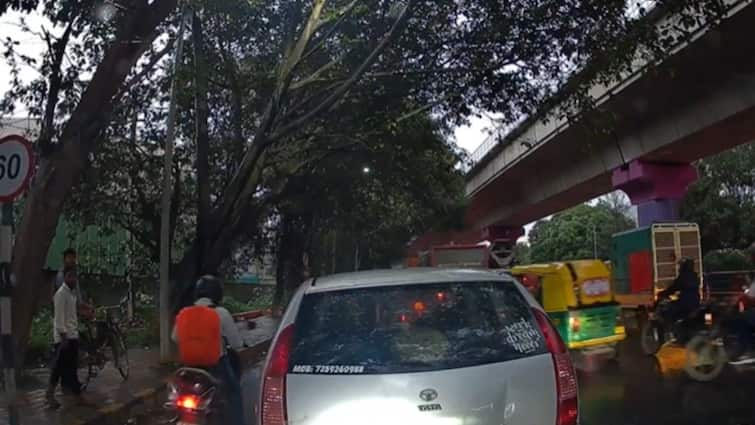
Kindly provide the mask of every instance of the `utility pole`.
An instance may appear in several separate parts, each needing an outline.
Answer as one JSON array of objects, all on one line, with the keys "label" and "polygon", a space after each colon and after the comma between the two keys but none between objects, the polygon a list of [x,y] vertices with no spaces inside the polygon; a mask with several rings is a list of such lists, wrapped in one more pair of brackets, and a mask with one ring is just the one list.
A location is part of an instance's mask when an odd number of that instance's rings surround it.
[{"label": "utility pole", "polygon": [[597,246],[597,227],[594,223],[592,227],[593,239],[593,243],[594,259],[598,259]]},{"label": "utility pole", "polygon": [[12,331],[11,321],[12,315],[12,298],[13,284],[10,269],[11,265],[12,251],[13,203],[6,202],[2,204],[2,219],[0,223],[0,321],[3,373],[5,395],[7,399],[9,425],[17,425],[19,421],[16,403],[15,360],[15,346]]},{"label": "utility pole", "polygon": [[170,256],[170,216],[173,181],[172,177],[173,161],[173,152],[175,137],[175,129],[177,86],[177,76],[182,57],[184,31],[187,14],[187,10],[184,2],[181,7],[180,19],[175,51],[167,123],[167,129],[164,158],[163,182],[161,206],[160,262],[160,354],[160,362],[170,362],[171,358],[171,344],[170,340],[171,330],[171,315]]},{"label": "utility pole", "polygon": [[11,270],[12,265],[14,212],[14,201],[27,187],[35,166],[35,160],[30,142],[23,137],[18,135],[10,135],[0,139],[0,199],[2,216],[0,220],[0,357],[4,382],[3,394],[8,408],[8,425],[18,425],[19,419],[16,396],[16,375],[17,359],[15,359],[16,343],[12,330],[13,295],[15,280]]}]

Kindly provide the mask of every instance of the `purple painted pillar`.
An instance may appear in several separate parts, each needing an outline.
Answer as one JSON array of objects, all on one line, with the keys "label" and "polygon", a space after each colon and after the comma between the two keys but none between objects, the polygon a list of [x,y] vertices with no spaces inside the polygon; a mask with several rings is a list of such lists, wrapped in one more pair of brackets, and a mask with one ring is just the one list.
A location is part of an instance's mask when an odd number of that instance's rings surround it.
[{"label": "purple painted pillar", "polygon": [[638,225],[642,227],[658,222],[678,221],[679,217],[679,204],[689,185],[697,179],[697,170],[689,164],[652,163],[639,160],[635,160],[628,164],[613,171],[612,179],[613,187],[624,191],[629,197],[633,205],[638,206]]}]

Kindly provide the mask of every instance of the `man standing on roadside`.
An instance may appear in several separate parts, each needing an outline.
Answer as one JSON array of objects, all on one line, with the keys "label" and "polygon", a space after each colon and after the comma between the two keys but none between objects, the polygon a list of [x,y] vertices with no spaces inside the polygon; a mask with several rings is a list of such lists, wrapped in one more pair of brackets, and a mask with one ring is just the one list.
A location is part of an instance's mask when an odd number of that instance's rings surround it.
[{"label": "man standing on roadside", "polygon": [[[77,251],[73,248],[68,248],[63,251],[63,268],[59,270],[56,276],[55,283],[54,291],[57,291],[63,284],[65,279],[64,278],[65,273],[70,270],[77,271]],[[79,302],[83,302],[83,298],[81,296],[81,289],[77,284],[76,288],[76,292]]]},{"label": "man standing on roadside", "polygon": [[77,276],[75,270],[67,270],[64,275],[64,282],[55,293],[54,300],[53,336],[55,345],[55,355],[53,361],[49,385],[47,392],[47,401],[51,407],[59,407],[60,403],[55,398],[55,391],[59,381],[63,388],[75,396],[79,402],[83,402],[81,395],[81,385],[77,376],[79,348],[78,319]]},{"label": "man standing on roadside", "polygon": [[63,268],[57,272],[54,284],[53,295],[63,285],[65,280],[64,276],[68,271],[72,271],[76,272],[77,278],[77,284],[75,289],[78,305],[78,310],[86,317],[92,316],[94,313],[92,306],[85,302],[82,292],[81,287],[78,283],[78,274],[77,253],[74,248],[67,248],[63,253]]}]

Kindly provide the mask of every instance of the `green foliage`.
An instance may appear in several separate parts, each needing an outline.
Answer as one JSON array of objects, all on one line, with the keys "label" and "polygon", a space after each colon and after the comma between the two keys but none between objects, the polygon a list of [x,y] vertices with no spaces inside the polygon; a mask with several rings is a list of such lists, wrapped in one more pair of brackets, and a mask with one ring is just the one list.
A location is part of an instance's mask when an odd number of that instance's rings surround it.
[{"label": "green foliage", "polygon": [[[458,165],[464,158],[446,140],[439,126],[423,114],[389,128],[379,127],[352,151],[331,155],[292,178],[284,193],[285,197],[279,206],[280,213],[308,218],[292,222],[298,227],[288,230],[302,233],[300,240],[310,257],[310,266],[315,274],[390,266],[392,260],[404,257],[405,241],[434,227],[453,227],[462,215],[464,203],[464,177]],[[393,140],[401,140],[401,145],[396,145]]]},{"label": "green foliage", "polygon": [[[449,149],[429,149],[426,143],[478,110],[496,112],[504,123],[512,123],[539,110],[577,71],[593,65],[581,87],[566,94],[579,98],[593,76],[604,81],[629,68],[639,45],[654,54],[711,16],[720,17],[722,0],[662,0],[657,3],[683,13],[671,32],[660,33],[644,9],[638,17],[626,15],[626,1],[561,2],[469,0],[327,1],[321,17],[312,15],[311,1],[199,0],[191,6],[204,28],[205,45],[186,49],[177,77],[178,115],[170,234],[185,286],[202,270],[214,270],[240,250],[267,237],[264,228],[284,214],[314,218],[289,206],[281,190],[292,176],[316,178],[339,173],[334,165],[327,173],[317,169],[322,155],[345,150],[344,145],[366,145],[367,156],[350,153],[338,159],[353,170],[355,164],[370,162],[376,171],[373,179],[346,171],[342,179],[331,178],[331,190],[346,194],[328,216],[322,208],[312,222],[321,229],[338,224],[365,253],[372,264],[383,264],[398,248],[397,240],[436,219],[429,212],[442,214],[459,211],[457,160]],[[60,214],[59,201],[66,199],[65,212],[77,223],[112,224],[112,232],[127,229],[135,240],[130,256],[141,273],[150,275],[159,252],[161,181],[168,93],[173,75],[166,41],[175,39],[178,21],[173,0],[135,1],[114,9],[112,19],[99,19],[93,8],[102,4],[91,0],[23,1],[12,7],[29,13],[34,5],[51,23],[40,31],[21,22],[20,30],[1,42],[0,53],[9,66],[10,88],[0,101],[0,113],[10,115],[20,103],[32,118],[41,118],[39,179],[57,184],[34,184],[26,211],[48,211],[39,217],[25,216],[19,239],[34,241],[19,258],[28,258],[28,269],[39,269]],[[403,137],[407,131],[385,132],[418,116],[431,116],[439,122],[418,124],[432,127],[431,137]],[[207,175],[200,177],[197,162],[199,128],[208,128],[208,153],[198,158],[209,163]],[[19,308],[22,328],[32,313],[32,285],[21,285],[25,305]],[[21,42],[35,39],[49,48],[32,58]],[[200,121],[198,104],[206,98],[210,116]],[[201,72],[195,52],[200,50],[209,69]],[[197,204],[211,203],[210,212],[199,218]],[[208,83],[209,89],[200,93],[198,81]],[[19,78],[31,68],[32,80]],[[316,28],[313,34],[303,34],[302,28]],[[8,11],[7,2],[1,2],[0,13]],[[441,164],[427,173],[434,160]]]},{"label": "green foliage", "polygon": [[37,312],[33,318],[29,344],[27,349],[26,360],[27,364],[37,366],[46,362],[49,358],[53,342],[52,329],[53,325],[52,320],[52,310],[48,307],[44,307]]},{"label": "green foliage", "polygon": [[755,144],[747,144],[701,161],[698,165],[700,179],[691,186],[682,203],[680,211],[682,218],[700,224],[702,246],[704,251],[724,249],[745,249],[755,242]]},{"label": "green foliage", "polygon": [[594,249],[597,244],[597,257],[604,260],[610,258],[611,238],[613,234],[632,228],[634,224],[627,216],[610,208],[607,204],[600,202],[594,206],[583,204],[560,213],[556,214],[549,220],[541,220],[537,222],[529,234],[529,241],[531,249],[530,258],[532,262],[544,262],[594,258]]},{"label": "green foliage", "polygon": [[518,242],[514,248],[514,257],[517,264],[522,265],[527,265],[532,263],[531,254],[531,247],[529,243],[522,242]]},{"label": "green foliage", "polygon": [[272,291],[265,291],[264,293],[260,293],[264,296],[257,297],[245,303],[231,297],[225,296],[223,297],[222,304],[232,314],[242,313],[250,311],[261,310],[265,310],[270,308],[272,304]]},{"label": "green foliage", "polygon": [[755,269],[755,265],[752,261],[752,258],[747,251],[731,249],[711,250],[703,258],[705,272],[734,271],[750,270]]},{"label": "green foliage", "polygon": [[137,306],[134,312],[135,317],[141,324],[140,326],[126,330],[126,338],[127,346],[133,348],[140,348],[155,347],[159,345],[160,332],[159,325],[159,314],[156,307],[152,306]]}]

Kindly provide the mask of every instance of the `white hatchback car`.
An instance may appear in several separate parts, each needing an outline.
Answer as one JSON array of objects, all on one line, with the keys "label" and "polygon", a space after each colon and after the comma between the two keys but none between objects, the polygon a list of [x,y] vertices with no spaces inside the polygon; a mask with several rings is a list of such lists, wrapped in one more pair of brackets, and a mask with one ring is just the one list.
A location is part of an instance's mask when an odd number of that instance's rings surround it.
[{"label": "white hatchback car", "polygon": [[261,382],[261,395],[257,408],[259,425],[576,425],[579,419],[577,379],[565,345],[539,305],[512,277],[484,271],[439,269],[403,269],[342,274],[306,281],[292,298],[268,354]]}]

